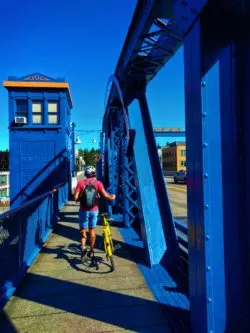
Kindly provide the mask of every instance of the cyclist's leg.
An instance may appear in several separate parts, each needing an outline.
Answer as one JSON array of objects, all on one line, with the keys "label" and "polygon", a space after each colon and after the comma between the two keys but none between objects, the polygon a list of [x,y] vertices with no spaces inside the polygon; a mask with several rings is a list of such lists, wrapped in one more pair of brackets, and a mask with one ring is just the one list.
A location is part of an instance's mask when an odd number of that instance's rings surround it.
[{"label": "cyclist's leg", "polygon": [[88,225],[89,225],[90,241],[90,253],[92,253],[94,252],[94,248],[96,239],[96,235],[95,228],[97,224],[98,215],[98,211],[91,211],[91,218]]},{"label": "cyclist's leg", "polygon": [[89,216],[87,211],[80,211],[79,214],[79,218],[80,236],[80,240],[82,248],[82,250],[86,249],[86,245],[87,235],[88,226]]}]

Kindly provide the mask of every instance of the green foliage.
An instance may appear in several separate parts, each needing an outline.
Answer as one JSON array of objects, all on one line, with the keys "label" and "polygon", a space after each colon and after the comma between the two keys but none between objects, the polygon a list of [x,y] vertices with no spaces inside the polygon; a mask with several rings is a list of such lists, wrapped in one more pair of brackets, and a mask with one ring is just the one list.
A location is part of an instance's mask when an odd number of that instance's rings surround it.
[{"label": "green foliage", "polygon": [[82,156],[85,162],[85,165],[95,165],[97,161],[97,159],[100,153],[100,151],[101,150],[92,148],[91,150],[85,149],[79,149],[78,151],[79,157]]}]

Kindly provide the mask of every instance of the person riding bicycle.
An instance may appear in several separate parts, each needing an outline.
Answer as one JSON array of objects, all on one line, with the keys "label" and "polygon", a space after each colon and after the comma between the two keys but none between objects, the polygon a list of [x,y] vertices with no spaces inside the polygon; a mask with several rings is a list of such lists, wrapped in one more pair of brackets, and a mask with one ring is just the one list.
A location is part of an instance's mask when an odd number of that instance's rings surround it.
[{"label": "person riding bicycle", "polygon": [[[115,200],[115,194],[110,194],[106,191],[102,182],[96,179],[96,170],[94,166],[90,166],[85,169],[85,173],[86,179],[79,181],[76,187],[74,198],[75,201],[80,201],[79,218],[80,236],[81,248],[82,252],[81,257],[83,258],[86,254],[90,257],[94,256],[94,249],[96,237],[95,229],[97,222],[99,210],[97,199],[102,195],[105,199],[110,200]],[[88,254],[87,253],[86,245],[87,235],[88,229],[90,236],[90,250]]]}]

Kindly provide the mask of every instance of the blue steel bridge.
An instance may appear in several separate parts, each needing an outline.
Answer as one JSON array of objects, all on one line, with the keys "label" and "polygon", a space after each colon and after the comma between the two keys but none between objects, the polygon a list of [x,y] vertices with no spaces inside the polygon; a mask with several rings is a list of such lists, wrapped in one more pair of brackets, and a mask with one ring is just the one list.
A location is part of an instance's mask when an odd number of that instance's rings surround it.
[{"label": "blue steel bridge", "polygon": [[[73,106],[68,83],[61,79],[55,79],[36,73],[19,78],[10,76],[4,83],[9,98],[9,117],[11,209],[0,215],[0,297],[2,309],[0,323],[0,332],[196,332],[249,332],[250,268],[250,176],[250,147],[248,143],[250,68],[250,1],[244,0],[139,0],[114,74],[109,77],[101,137],[101,158],[97,164],[98,175],[109,191],[117,195],[114,203],[104,205],[113,222],[112,231],[117,250],[115,258],[116,270],[111,273],[108,265],[103,263],[98,272],[79,264],[77,217],[78,205],[71,200],[71,184],[74,171],[74,133],[70,120],[70,111]],[[175,53],[180,46],[184,46],[186,139],[188,182],[187,186],[188,224],[175,219],[172,214],[158,156],[147,99],[148,84]],[[101,257],[100,230],[98,226],[97,246]]]}]

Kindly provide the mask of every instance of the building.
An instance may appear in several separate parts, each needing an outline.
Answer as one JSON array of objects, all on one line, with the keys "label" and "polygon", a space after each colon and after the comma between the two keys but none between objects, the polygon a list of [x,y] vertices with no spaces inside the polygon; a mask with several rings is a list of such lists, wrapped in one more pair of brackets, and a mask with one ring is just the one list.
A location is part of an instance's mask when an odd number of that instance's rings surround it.
[{"label": "building", "polygon": [[[71,110],[73,106],[68,83],[62,78],[55,79],[39,73],[35,73],[21,77],[10,77],[2,83],[8,92],[9,108],[9,136],[10,158],[10,209],[18,207],[23,203],[50,191],[54,187],[60,184],[65,184],[60,187],[60,192],[63,198],[67,197],[71,189],[71,175],[74,168],[72,155],[74,154],[74,134],[72,124],[70,120],[71,116]],[[59,206],[63,203],[64,199],[60,200]]]},{"label": "building", "polygon": [[9,152],[0,152],[0,201],[5,200],[8,198],[9,198]]},{"label": "building", "polygon": [[165,147],[162,147],[162,165],[164,174],[169,173],[173,173],[179,170],[186,170],[186,143],[184,142],[174,142]]}]

